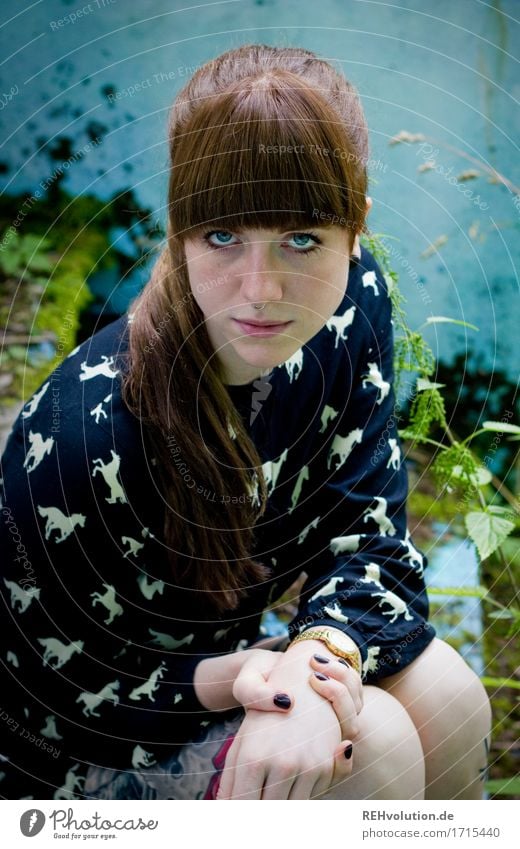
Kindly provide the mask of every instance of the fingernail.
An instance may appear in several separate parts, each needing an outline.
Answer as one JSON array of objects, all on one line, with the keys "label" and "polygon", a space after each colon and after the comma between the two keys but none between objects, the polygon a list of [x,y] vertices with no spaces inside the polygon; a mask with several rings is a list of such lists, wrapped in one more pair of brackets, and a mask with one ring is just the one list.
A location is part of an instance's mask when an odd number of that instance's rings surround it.
[{"label": "fingernail", "polygon": [[345,666],[350,667],[350,664],[344,659],[339,657],[338,662],[344,665]]},{"label": "fingernail", "polygon": [[273,699],[273,703],[278,707],[285,709],[289,709],[291,706],[291,698],[286,694],[280,693],[275,695]]},{"label": "fingernail", "polygon": [[344,755],[347,760],[349,760],[352,756],[353,751],[353,747],[352,744],[348,744],[344,751]]},{"label": "fingernail", "polygon": [[329,659],[325,657],[321,656],[317,654],[314,654],[313,656],[316,661],[320,663],[329,663]]},{"label": "fingernail", "polygon": [[320,680],[323,681],[330,680],[330,677],[319,672],[314,672],[315,677]]}]

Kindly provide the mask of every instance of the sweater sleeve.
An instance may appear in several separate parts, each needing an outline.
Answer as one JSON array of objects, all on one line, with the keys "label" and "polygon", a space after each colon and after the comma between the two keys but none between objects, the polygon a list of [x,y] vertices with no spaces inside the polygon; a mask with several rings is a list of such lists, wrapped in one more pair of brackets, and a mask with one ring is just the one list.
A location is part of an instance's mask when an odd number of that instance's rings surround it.
[{"label": "sweater sleeve", "polygon": [[414,546],[407,527],[406,506],[408,483],[397,429],[393,383],[393,334],[391,301],[384,278],[372,257],[364,250],[365,272],[360,280],[356,313],[346,344],[347,355],[342,357],[322,418],[323,435],[319,436],[310,470],[308,493],[299,526],[303,528],[295,544],[305,555],[301,562],[308,577],[301,594],[298,613],[289,626],[289,637],[318,624],[341,629],[355,641],[361,652],[363,663],[363,680],[368,683],[398,672],[419,655],[436,634],[428,621],[428,603],[423,576],[427,560]]},{"label": "sweater sleeve", "polygon": [[[121,427],[109,427],[111,378],[98,378],[80,404],[76,387],[77,373],[69,364],[59,376],[59,395],[52,395],[52,380],[44,393],[25,408],[12,431],[0,465],[3,481],[0,533],[2,550],[0,652],[3,686],[2,704],[18,730],[2,737],[0,753],[23,761],[24,740],[32,737],[33,745],[27,744],[26,761],[34,764],[36,738],[51,746],[81,760],[113,768],[133,768],[153,763],[158,754],[193,737],[210,714],[198,701],[192,681],[196,665],[209,654],[192,604],[182,604],[183,591],[168,581],[161,532],[160,500],[146,479],[146,462],[121,439]],[[53,406],[59,397],[61,416],[53,419]],[[105,417],[91,415],[91,409],[105,411]]]}]

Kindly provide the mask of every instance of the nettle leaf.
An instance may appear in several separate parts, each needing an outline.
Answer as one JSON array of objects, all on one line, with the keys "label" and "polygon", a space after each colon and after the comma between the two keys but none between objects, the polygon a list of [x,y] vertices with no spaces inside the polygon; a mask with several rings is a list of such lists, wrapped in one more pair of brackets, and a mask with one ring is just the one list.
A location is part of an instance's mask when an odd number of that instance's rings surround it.
[{"label": "nettle leaf", "polygon": [[483,429],[492,431],[510,433],[517,435],[520,435],[520,426],[514,425],[509,423],[490,421],[486,421],[482,424]]},{"label": "nettle leaf", "polygon": [[429,316],[424,324],[429,325],[437,323],[448,323],[463,326],[474,330],[479,331],[478,327],[465,321],[443,316]]},{"label": "nettle leaf", "polygon": [[476,487],[484,486],[492,481],[492,475],[485,466],[477,466],[474,472],[468,473],[467,474],[462,465],[455,465],[452,469],[451,478],[456,479],[462,482],[469,480],[472,485]]},{"label": "nettle leaf", "polygon": [[419,392],[427,390],[438,389],[445,387],[447,385],[442,383],[432,382],[427,379],[423,378],[417,378],[416,386],[417,392]]},{"label": "nettle leaf", "polygon": [[477,547],[480,556],[482,560],[490,556],[502,543],[515,528],[515,523],[508,520],[487,510],[483,511],[475,511],[468,513],[465,519],[466,528],[470,537]]}]

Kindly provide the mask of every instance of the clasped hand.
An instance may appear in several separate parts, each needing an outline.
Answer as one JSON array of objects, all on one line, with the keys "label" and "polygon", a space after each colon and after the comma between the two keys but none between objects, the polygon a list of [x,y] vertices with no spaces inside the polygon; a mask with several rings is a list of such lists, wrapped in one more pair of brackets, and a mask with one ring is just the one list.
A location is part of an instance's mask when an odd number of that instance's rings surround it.
[{"label": "clasped hand", "polygon": [[228,752],[217,799],[309,799],[320,795],[348,777],[352,771],[352,741],[359,732],[358,715],[362,707],[362,688],[360,675],[345,662],[334,657],[319,642],[309,641],[293,645],[286,653],[257,650],[252,651],[234,681],[233,694],[247,712]]}]

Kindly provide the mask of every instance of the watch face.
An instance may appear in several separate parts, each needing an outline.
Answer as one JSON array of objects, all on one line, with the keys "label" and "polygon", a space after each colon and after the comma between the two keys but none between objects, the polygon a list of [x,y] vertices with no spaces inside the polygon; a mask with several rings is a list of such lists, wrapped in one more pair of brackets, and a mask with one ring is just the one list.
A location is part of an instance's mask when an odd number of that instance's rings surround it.
[{"label": "watch face", "polygon": [[354,648],[353,642],[347,636],[340,633],[335,633],[329,632],[328,637],[331,643],[335,646],[342,651],[351,653]]}]

